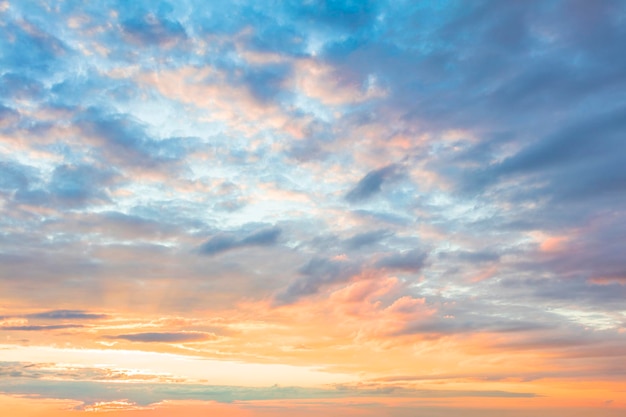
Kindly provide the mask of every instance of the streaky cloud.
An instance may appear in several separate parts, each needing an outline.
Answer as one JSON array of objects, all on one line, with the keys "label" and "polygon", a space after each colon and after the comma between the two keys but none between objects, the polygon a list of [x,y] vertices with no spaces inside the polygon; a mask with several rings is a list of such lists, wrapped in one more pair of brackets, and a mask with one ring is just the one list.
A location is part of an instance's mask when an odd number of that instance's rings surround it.
[{"label": "streaky cloud", "polygon": [[0,330],[17,331],[39,331],[58,330],[65,329],[82,328],[86,326],[79,324],[59,324],[57,325],[35,325],[13,326],[0,326]]},{"label": "streaky cloud", "polygon": [[144,333],[140,333],[124,334],[112,336],[107,336],[108,339],[120,339],[133,342],[156,343],[175,343],[196,342],[210,340],[215,338],[215,335],[211,333],[195,332],[148,332]]},{"label": "streaky cloud", "polygon": [[214,255],[234,249],[248,247],[256,247],[271,246],[276,244],[282,232],[281,228],[273,227],[272,228],[262,229],[247,235],[239,239],[232,235],[218,235],[213,237],[198,247],[198,252],[203,255]]},{"label": "streaky cloud", "polygon": [[84,310],[51,310],[38,313],[29,314],[24,317],[35,319],[54,320],[62,320],[66,319],[77,320],[95,320],[104,319],[110,317],[106,314],[92,313]]}]

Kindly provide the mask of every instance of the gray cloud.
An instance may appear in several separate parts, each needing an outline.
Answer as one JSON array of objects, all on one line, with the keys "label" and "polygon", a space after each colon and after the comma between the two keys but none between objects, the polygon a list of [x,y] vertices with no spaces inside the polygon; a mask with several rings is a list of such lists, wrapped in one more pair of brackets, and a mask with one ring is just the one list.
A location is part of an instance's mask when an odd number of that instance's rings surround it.
[{"label": "gray cloud", "polygon": [[418,272],[424,267],[428,254],[419,250],[412,250],[397,254],[387,256],[379,260],[376,264],[377,267],[382,268],[393,269],[411,272]]},{"label": "gray cloud", "polygon": [[366,232],[357,234],[345,240],[345,244],[348,248],[353,249],[357,249],[375,244],[388,237],[392,234],[386,230],[376,230],[374,231]]},{"label": "gray cloud", "polygon": [[355,203],[363,201],[368,199],[381,191],[381,187],[386,180],[396,173],[397,169],[397,165],[393,164],[368,173],[358,182],[354,188],[347,193],[345,197],[348,202]]},{"label": "gray cloud", "polygon": [[262,229],[247,235],[239,239],[232,235],[218,235],[213,237],[201,245],[198,250],[199,253],[205,255],[215,255],[232,249],[255,246],[273,246],[277,241],[283,231],[277,227],[271,227],[273,228]]},{"label": "gray cloud", "polygon": [[297,271],[302,275],[295,280],[283,291],[277,295],[276,300],[280,303],[291,303],[302,297],[316,294],[323,286],[339,282],[346,281],[359,272],[360,269],[352,263],[316,257],[312,259]]},{"label": "gray cloud", "polygon": [[51,310],[38,313],[29,314],[24,317],[35,319],[52,320],[61,320],[65,319],[78,320],[94,320],[103,319],[109,316],[105,314],[91,313],[84,310]]}]

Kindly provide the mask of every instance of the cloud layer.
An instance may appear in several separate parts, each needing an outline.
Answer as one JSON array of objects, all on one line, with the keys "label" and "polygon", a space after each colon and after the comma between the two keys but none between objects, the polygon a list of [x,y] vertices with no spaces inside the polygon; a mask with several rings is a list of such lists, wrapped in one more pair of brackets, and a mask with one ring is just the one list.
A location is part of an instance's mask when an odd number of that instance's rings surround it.
[{"label": "cloud layer", "polygon": [[[0,309],[0,342],[12,347],[64,346],[68,349],[157,352],[247,363],[309,367],[351,377],[357,389],[382,390],[396,377],[395,391],[366,391],[376,398],[437,389],[459,392],[525,392],[548,398],[589,400],[580,407],[626,407],[617,387],[626,377],[623,367],[626,320],[623,303],[626,298],[626,152],[625,3],[611,0],[534,2],[380,1],[249,2],[101,2],[89,4],[0,1]],[[57,396],[70,385],[10,390],[28,383],[3,373],[3,392]],[[88,386],[92,393],[102,389],[102,401],[118,401],[109,385]],[[215,399],[210,397],[155,395],[149,401]],[[282,390],[261,399],[299,397]],[[583,395],[582,381],[591,381],[598,390]],[[316,387],[340,399],[341,388]]]}]

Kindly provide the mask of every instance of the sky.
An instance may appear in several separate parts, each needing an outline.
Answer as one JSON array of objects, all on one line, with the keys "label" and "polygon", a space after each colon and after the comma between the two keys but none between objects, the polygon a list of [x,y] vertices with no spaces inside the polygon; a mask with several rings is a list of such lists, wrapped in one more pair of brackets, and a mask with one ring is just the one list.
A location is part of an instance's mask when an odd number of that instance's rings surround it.
[{"label": "sky", "polygon": [[430,417],[623,416],[626,412],[626,17],[626,2],[605,0],[486,1],[328,0],[141,1],[1,0],[0,9],[0,414],[14,416],[86,417],[99,413],[112,417],[206,416],[241,417]]}]

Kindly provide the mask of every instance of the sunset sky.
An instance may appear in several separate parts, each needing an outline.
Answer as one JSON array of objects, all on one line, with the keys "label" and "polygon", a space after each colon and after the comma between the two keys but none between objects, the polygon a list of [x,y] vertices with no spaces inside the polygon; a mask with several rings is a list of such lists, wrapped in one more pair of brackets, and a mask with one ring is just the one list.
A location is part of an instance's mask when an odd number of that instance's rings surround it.
[{"label": "sunset sky", "polygon": [[414,0],[55,1],[3,0],[0,9],[0,416],[89,417],[101,412],[108,417],[218,416],[223,417],[616,417],[626,415],[626,0],[499,1]]}]

